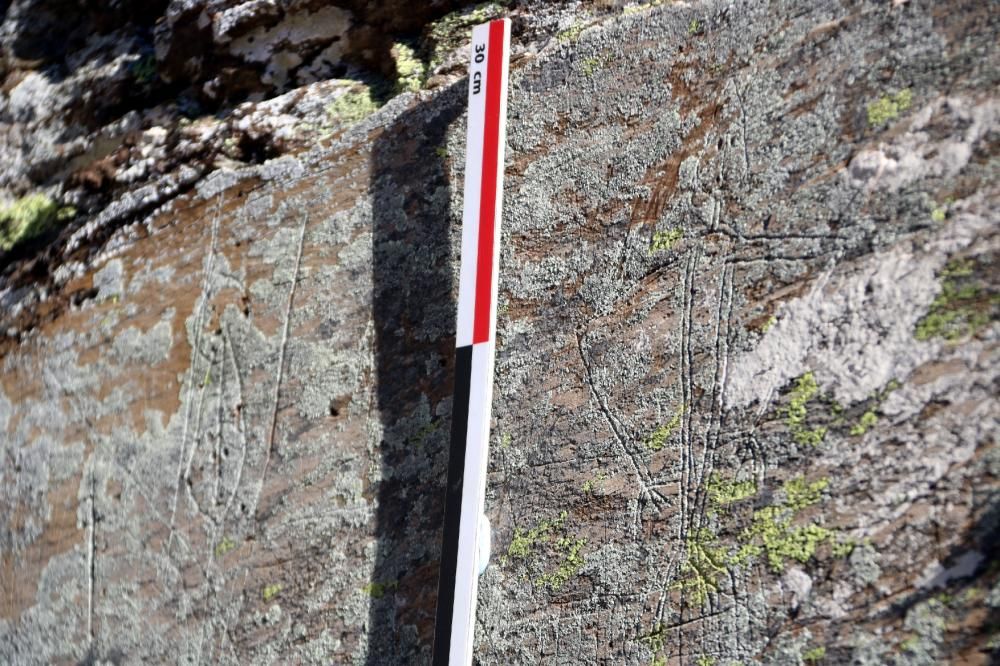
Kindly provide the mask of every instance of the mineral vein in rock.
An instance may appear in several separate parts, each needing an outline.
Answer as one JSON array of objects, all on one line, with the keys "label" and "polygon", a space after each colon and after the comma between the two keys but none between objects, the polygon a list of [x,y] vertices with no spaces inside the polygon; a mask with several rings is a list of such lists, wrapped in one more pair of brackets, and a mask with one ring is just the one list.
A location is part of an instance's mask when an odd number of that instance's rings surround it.
[{"label": "mineral vein in rock", "polygon": [[506,18],[474,27],[470,56],[467,143],[459,298],[458,303],[455,391],[445,519],[434,649],[434,664],[466,665],[471,663],[478,578],[477,548],[484,502],[493,375],[501,208],[510,24]]}]

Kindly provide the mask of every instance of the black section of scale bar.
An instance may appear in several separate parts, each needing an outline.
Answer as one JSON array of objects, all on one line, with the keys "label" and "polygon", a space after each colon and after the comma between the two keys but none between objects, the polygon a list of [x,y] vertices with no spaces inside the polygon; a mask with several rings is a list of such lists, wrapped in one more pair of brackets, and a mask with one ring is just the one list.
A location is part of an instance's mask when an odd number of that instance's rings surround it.
[{"label": "black section of scale bar", "polygon": [[456,357],[451,439],[445,512],[433,654],[433,666],[448,666],[455,595],[464,472],[468,424],[473,345],[456,348]]}]

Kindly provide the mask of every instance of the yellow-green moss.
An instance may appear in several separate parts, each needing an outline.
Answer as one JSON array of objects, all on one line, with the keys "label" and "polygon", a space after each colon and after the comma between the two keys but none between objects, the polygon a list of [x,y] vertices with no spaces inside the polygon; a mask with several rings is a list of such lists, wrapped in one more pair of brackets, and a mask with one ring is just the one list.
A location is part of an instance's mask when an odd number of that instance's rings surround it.
[{"label": "yellow-green moss", "polygon": [[896,119],[903,112],[909,109],[912,104],[912,92],[907,88],[893,95],[886,95],[867,106],[867,119],[870,126],[875,127],[882,125]]},{"label": "yellow-green moss", "polygon": [[367,86],[360,85],[355,89],[346,91],[327,107],[327,113],[333,119],[342,123],[351,124],[358,122],[378,110],[380,106],[377,101],[373,98],[371,89]]},{"label": "yellow-green moss", "polygon": [[668,230],[655,232],[653,236],[649,251],[652,253],[662,250],[670,250],[682,239],[684,234],[682,229],[678,228]]},{"label": "yellow-green moss", "polygon": [[57,225],[75,216],[76,212],[75,208],[61,206],[45,194],[38,193],[25,196],[6,206],[0,207],[0,251],[8,251],[23,242],[31,239],[53,228]]},{"label": "yellow-green moss", "polygon": [[646,439],[645,444],[648,449],[655,452],[662,450],[670,436],[679,428],[683,414],[684,408],[682,404],[670,421],[656,430]]},{"label": "yellow-green moss", "polygon": [[700,655],[696,660],[696,666],[713,666],[716,662],[716,658],[706,655]]},{"label": "yellow-green moss", "polygon": [[585,75],[589,77],[592,76],[600,64],[600,60],[595,57],[584,59],[581,68]]},{"label": "yellow-green moss", "polygon": [[688,34],[693,35],[697,34],[700,30],[700,22],[696,19],[693,18],[689,23],[688,28]]},{"label": "yellow-green moss", "polygon": [[500,16],[503,10],[501,3],[495,2],[481,3],[471,9],[464,9],[450,13],[430,25],[426,34],[432,46],[429,61],[429,69],[433,70],[443,61],[446,56],[464,43],[468,41],[470,28]]},{"label": "yellow-green moss", "polygon": [[414,49],[404,43],[396,43],[391,50],[392,55],[395,60],[397,76],[396,89],[400,92],[413,92],[419,90],[423,85],[425,78],[426,68],[423,62],[417,58]]},{"label": "yellow-green moss", "polygon": [[946,221],[947,211],[944,207],[937,207],[932,210],[931,214],[931,218],[933,222],[940,223]]},{"label": "yellow-green moss", "polygon": [[262,593],[262,597],[263,601],[268,602],[277,596],[281,591],[283,587],[279,584],[272,584],[264,587]]}]

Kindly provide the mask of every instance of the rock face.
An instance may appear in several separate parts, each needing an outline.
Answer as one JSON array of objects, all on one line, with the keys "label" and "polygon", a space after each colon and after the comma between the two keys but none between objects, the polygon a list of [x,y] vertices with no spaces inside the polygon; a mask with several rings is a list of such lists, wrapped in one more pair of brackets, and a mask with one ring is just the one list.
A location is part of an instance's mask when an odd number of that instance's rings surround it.
[{"label": "rock face", "polygon": [[[476,657],[482,664],[989,663],[998,647],[1000,504],[998,432],[998,68],[996,14],[979,2],[783,2],[509,7],[520,29],[512,69],[496,381],[487,504],[495,557],[480,586]],[[70,226],[9,255],[0,292],[7,335],[0,351],[0,662],[16,664],[83,663],[427,663],[431,646],[450,419],[466,82],[441,70],[431,89],[401,94],[370,115],[357,85],[322,81],[209,118],[145,127],[107,174],[119,184],[84,202]],[[293,30],[264,2],[223,5],[242,35]],[[189,3],[174,2],[154,33],[208,28],[181,16]],[[226,138],[278,135],[295,139],[236,151]],[[147,171],[123,178],[131,153],[151,145]],[[30,74],[3,100],[11,109]],[[51,122],[78,108],[68,100]],[[273,52],[261,65],[288,65]]]}]

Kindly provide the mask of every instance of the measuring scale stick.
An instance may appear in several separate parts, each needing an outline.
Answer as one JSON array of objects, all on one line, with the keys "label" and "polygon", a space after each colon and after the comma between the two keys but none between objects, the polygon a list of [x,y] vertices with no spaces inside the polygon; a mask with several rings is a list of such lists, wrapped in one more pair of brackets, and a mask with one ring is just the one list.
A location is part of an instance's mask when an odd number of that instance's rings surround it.
[{"label": "measuring scale stick", "polygon": [[469,74],[467,142],[456,346],[455,388],[443,541],[433,655],[434,666],[468,666],[472,660],[478,577],[489,559],[489,525],[484,513],[495,346],[496,312],[510,34],[510,19],[499,19],[473,28]]}]

